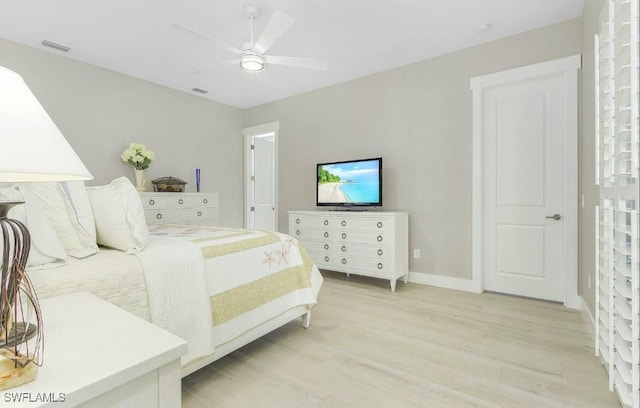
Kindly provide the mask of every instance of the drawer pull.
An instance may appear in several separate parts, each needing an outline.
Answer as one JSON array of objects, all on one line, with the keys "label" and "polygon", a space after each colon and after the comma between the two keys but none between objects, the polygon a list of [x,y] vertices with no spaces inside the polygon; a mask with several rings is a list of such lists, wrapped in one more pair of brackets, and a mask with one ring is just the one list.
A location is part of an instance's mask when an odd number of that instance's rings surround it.
[{"label": "drawer pull", "polygon": [[343,220],[341,223],[341,224],[343,227],[346,226],[347,222],[346,224],[346,220]]},{"label": "drawer pull", "polygon": [[325,244],[324,247],[325,250],[329,250],[329,245],[327,244]]},{"label": "drawer pull", "polygon": [[324,220],[324,225],[327,226],[328,226],[329,222],[328,220]]},{"label": "drawer pull", "polygon": [[383,251],[382,249],[378,249],[377,254],[381,256],[382,254],[383,256]]},{"label": "drawer pull", "polygon": [[343,252],[346,252],[346,246],[343,245],[341,248],[342,253]]},{"label": "drawer pull", "polygon": [[300,230],[296,230],[296,235],[300,236],[298,235],[300,235]]},{"label": "drawer pull", "polygon": [[329,233],[328,232],[324,232],[324,234],[323,234],[325,238],[328,238],[329,237]]},{"label": "drawer pull", "polygon": [[208,199],[206,198],[203,199],[203,204],[208,204]]},{"label": "drawer pull", "polygon": [[298,217],[295,222],[297,223],[295,224],[300,224],[300,220]]},{"label": "drawer pull", "polygon": [[152,199],[151,199],[148,201],[149,205],[153,206],[155,203],[156,202]]},{"label": "drawer pull", "polygon": [[342,233],[342,238],[345,239],[346,239],[347,236],[346,233]]},{"label": "drawer pull", "polygon": [[197,214],[198,216],[202,216],[202,211],[198,211]]},{"label": "drawer pull", "polygon": [[324,260],[326,261],[324,262],[329,262],[329,257],[327,256],[325,256]]},{"label": "drawer pull", "polygon": [[183,199],[179,199],[178,202],[179,204],[183,204],[184,202],[184,200]]},{"label": "drawer pull", "polygon": [[347,259],[343,258],[341,262],[342,262],[343,265],[346,265],[347,263]]},{"label": "drawer pull", "polygon": [[378,228],[382,228],[383,224],[382,222],[378,222],[377,225]]},{"label": "drawer pull", "polygon": [[383,237],[380,235],[377,236],[377,241],[380,242],[384,241],[383,240]]},{"label": "drawer pull", "polygon": [[383,269],[383,265],[382,263],[378,263],[377,266],[377,267],[379,270]]},{"label": "drawer pull", "polygon": [[159,213],[157,214],[156,215],[157,220],[158,219],[162,219],[162,215],[163,214]]}]

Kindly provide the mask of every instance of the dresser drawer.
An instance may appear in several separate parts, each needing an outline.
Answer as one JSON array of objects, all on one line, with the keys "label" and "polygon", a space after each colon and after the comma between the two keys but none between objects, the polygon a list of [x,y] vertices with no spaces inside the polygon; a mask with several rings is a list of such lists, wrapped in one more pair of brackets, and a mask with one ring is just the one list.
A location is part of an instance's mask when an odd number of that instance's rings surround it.
[{"label": "dresser drawer", "polygon": [[337,231],[337,236],[336,238],[338,242],[347,241],[353,243],[380,244],[384,244],[390,239],[388,234],[373,232],[365,232],[348,230]]},{"label": "dresser drawer", "polygon": [[387,246],[379,245],[369,245],[357,244],[350,242],[341,242],[336,244],[338,256],[350,256],[367,257],[377,259],[385,259],[391,254]]},{"label": "dresser drawer", "polygon": [[307,241],[301,241],[303,246],[307,251],[312,252],[310,251],[321,253],[326,253],[334,251],[334,245],[332,241],[317,241],[311,240]]},{"label": "dresser drawer", "polygon": [[177,220],[176,210],[172,209],[159,209],[155,210],[153,209],[149,210],[145,209],[144,211],[146,220],[148,225],[152,225],[170,223],[175,223],[176,218]]},{"label": "dresser drawer", "polygon": [[332,227],[334,223],[334,220],[328,217],[314,216],[298,215],[300,216],[291,216],[289,222],[289,226],[292,227],[298,226],[301,227],[310,227],[314,228],[321,227]]},{"label": "dresser drawer", "polygon": [[317,266],[321,269],[328,269],[331,267],[335,266],[334,261],[336,257],[332,254],[318,252],[312,251],[308,251],[309,255]]},{"label": "dresser drawer", "polygon": [[336,220],[338,229],[360,230],[371,231],[378,231],[383,232],[388,230],[393,223],[392,219],[384,218],[373,217],[365,218],[354,218],[338,217]]},{"label": "dresser drawer", "polygon": [[173,223],[178,224],[190,224],[213,225],[217,225],[217,212],[215,209],[207,208],[176,208],[172,209],[145,210],[145,217],[149,225]]},{"label": "dresser drawer", "polygon": [[199,208],[179,209],[177,212],[179,219],[186,223],[195,224],[203,223],[208,225],[213,221],[217,221],[217,217],[218,215],[216,209],[201,207],[203,208]]},{"label": "dresser drawer", "polygon": [[149,196],[143,197],[143,206],[146,208],[157,208],[164,209],[169,208],[192,207],[195,205],[194,200],[190,197],[185,197],[171,196],[172,193],[166,193],[166,195],[159,195]]},{"label": "dresser drawer", "polygon": [[324,240],[333,239],[334,232],[328,229],[308,228],[299,228],[293,227],[290,232],[290,235],[302,240]]},{"label": "dresser drawer", "polygon": [[387,274],[387,270],[389,266],[386,260],[380,260],[347,256],[338,256],[334,263],[344,269],[348,268],[349,270],[358,271],[366,271],[369,275],[378,276],[384,276]]}]

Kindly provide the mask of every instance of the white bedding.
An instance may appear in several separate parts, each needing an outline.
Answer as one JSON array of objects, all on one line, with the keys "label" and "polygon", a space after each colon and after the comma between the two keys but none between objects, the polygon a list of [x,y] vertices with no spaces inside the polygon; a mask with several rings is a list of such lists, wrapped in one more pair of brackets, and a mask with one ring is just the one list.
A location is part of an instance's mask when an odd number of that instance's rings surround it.
[{"label": "white bedding", "polygon": [[63,295],[76,292],[85,291],[95,295],[137,316],[149,321],[151,320],[146,284],[140,263],[136,257],[127,255],[120,251],[102,248],[97,254],[81,260],[68,257],[65,266],[38,270],[28,270],[28,274],[40,299]]},{"label": "white bedding", "polygon": [[[307,254],[297,246],[297,240],[284,234],[206,227],[166,225],[150,227],[149,247],[135,257],[116,250],[102,249],[97,255],[81,260],[72,260],[64,267],[28,272],[39,296],[43,298],[80,291],[87,291],[139,316],[187,340],[189,347],[188,354],[181,360],[184,366],[210,354],[213,347],[229,342],[262,324],[300,306],[313,307],[322,281],[322,276]],[[186,296],[195,302],[185,302]]]},{"label": "white bedding", "polygon": [[211,313],[207,292],[201,251],[197,246],[186,240],[167,236],[150,236],[146,249],[136,254],[142,265],[146,282],[152,322],[156,325],[181,337],[188,342],[188,352],[180,358],[183,365],[195,359],[214,353]]},{"label": "white bedding", "polygon": [[150,232],[152,237],[166,236],[184,239],[198,246],[204,258],[204,273],[208,298],[211,303],[214,329],[214,345],[222,344],[293,307],[301,305],[315,305],[318,292],[322,283],[322,277],[310,257],[299,250],[297,240],[286,234],[251,230],[222,228],[218,227],[167,225],[151,225]]}]

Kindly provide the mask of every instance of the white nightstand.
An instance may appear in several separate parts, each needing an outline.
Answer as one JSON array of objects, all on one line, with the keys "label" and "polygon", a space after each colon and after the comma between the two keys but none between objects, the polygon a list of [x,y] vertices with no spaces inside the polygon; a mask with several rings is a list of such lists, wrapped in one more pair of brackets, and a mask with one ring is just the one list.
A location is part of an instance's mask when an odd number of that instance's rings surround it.
[{"label": "white nightstand", "polygon": [[[35,381],[15,388],[0,391],[0,406],[49,407],[128,407],[135,408],[158,407],[174,408],[181,406],[181,387],[180,358],[188,349],[185,341],[113,305],[90,294],[83,292],[41,300],[44,326],[44,362]],[[22,404],[16,401],[22,397]]]}]

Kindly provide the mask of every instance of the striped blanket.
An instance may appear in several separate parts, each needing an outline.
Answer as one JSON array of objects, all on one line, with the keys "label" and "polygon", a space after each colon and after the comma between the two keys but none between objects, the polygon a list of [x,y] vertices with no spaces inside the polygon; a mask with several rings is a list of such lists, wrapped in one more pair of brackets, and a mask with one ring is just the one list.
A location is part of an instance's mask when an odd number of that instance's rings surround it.
[{"label": "striped blanket", "polygon": [[[285,234],[252,230],[232,229],[215,227],[170,225],[150,225],[151,243],[161,241],[165,236],[167,241],[179,239],[199,249],[202,257],[204,285],[198,274],[189,268],[190,293],[205,293],[211,319],[213,343],[219,345],[229,341],[249,330],[293,308],[303,305],[310,308],[316,304],[316,298],[322,282],[322,277],[311,259],[295,238]],[[145,265],[154,254],[151,246],[142,252],[147,254],[141,258],[150,295],[151,313],[154,324],[154,302],[151,298],[154,291],[150,279],[161,280],[155,275],[160,265]],[[166,320],[166,313],[175,313],[177,318],[184,318],[184,312],[167,310],[172,307],[166,307],[158,313]],[[202,291],[194,286],[202,285],[207,289]],[[166,293],[157,297],[166,297],[172,295]],[[176,288],[165,288],[164,291],[172,291]],[[173,333],[185,337],[184,333]],[[188,359],[198,358],[191,355]],[[204,303],[199,298],[198,304]]]}]

